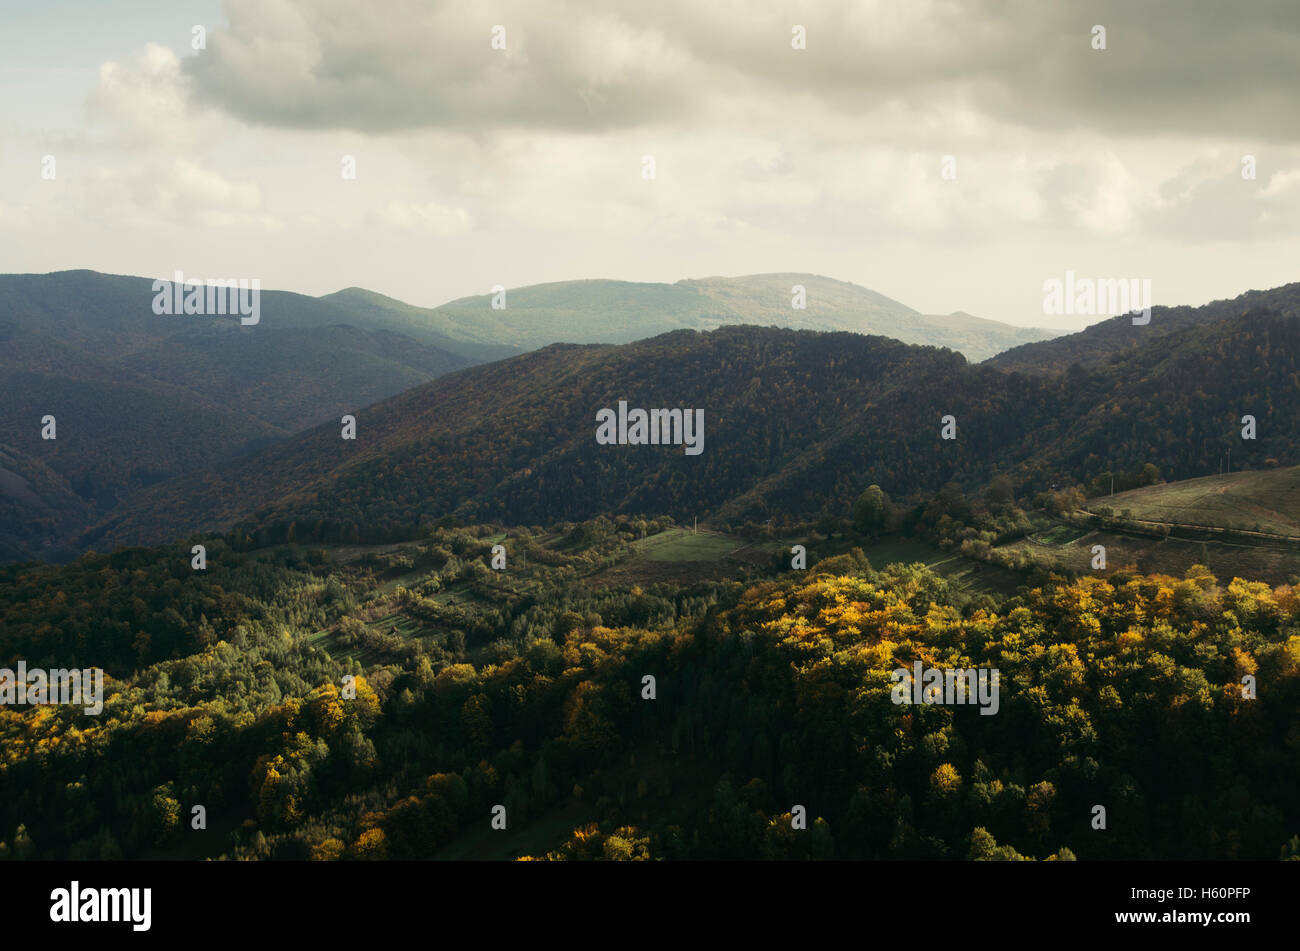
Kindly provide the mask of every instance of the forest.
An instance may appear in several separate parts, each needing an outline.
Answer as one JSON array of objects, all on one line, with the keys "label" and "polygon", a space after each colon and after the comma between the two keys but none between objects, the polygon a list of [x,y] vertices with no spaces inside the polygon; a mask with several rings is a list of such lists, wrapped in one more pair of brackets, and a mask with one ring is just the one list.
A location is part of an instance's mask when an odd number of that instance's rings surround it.
[{"label": "forest", "polygon": [[[370,546],[287,542],[244,550],[207,535],[208,569],[191,570],[188,544],[87,555],[69,564],[0,567],[0,656],[106,669],[105,711],[96,718],[62,706],[0,709],[0,836],[7,859],[199,857],[352,860],[473,857],[551,859],[915,859],[1284,858],[1300,856],[1300,796],[1287,776],[1300,744],[1300,589],[1215,577],[1202,567],[1176,578],[1120,569],[1078,577],[1037,573],[1009,598],[966,591],[918,563],[874,567],[853,538],[867,544],[874,529],[866,506],[837,554],[820,558],[814,541],[806,571],[777,558],[724,580],[610,584],[609,568],[633,559],[640,537],[670,528],[670,522],[619,518],[527,528],[482,525],[435,527],[415,541]],[[920,661],[928,667],[997,668],[1002,680],[998,715],[967,706],[899,706],[890,701],[890,670]],[[505,571],[489,568],[495,544],[509,552]],[[496,806],[504,807],[505,829],[492,828]]]},{"label": "forest", "polygon": [[[1299,316],[1260,310],[1216,323],[1190,323],[1096,367],[1073,364],[1063,372],[1030,373],[969,364],[958,353],[867,336],[729,326],[709,333],[681,331],[623,346],[560,345],[440,378],[358,412],[356,440],[343,440],[334,421],[201,474],[150,487],[81,539],[85,548],[159,543],[191,531],[241,529],[252,535],[270,525],[337,523],[350,541],[409,540],[448,516],[469,523],[542,524],[620,514],[709,520],[734,527],[747,521],[787,523],[838,515],[869,483],[895,497],[917,505],[952,482],[973,493],[1004,474],[1019,494],[1032,495],[1061,484],[1090,486],[1153,463],[1166,481],[1213,474],[1230,448],[1237,469],[1298,464],[1290,421],[1300,415]],[[703,407],[709,430],[707,450],[689,458],[651,446],[602,446],[594,439],[596,411],[621,400],[633,405]],[[1248,413],[1258,421],[1255,439],[1241,439],[1241,420]],[[955,419],[954,439],[943,438],[941,420]]]},{"label": "forest", "polygon": [[[79,542],[85,553],[65,564],[0,564],[0,665],[105,670],[105,710],[97,717],[66,706],[0,707],[0,854],[8,858],[441,859],[1265,859],[1300,857],[1300,802],[1287,771],[1300,748],[1300,579],[1273,555],[1267,584],[1214,549],[1167,572],[1164,550],[1104,566],[1077,570],[1050,556],[1092,529],[1122,529],[1100,496],[1206,474],[1229,447],[1236,469],[1274,470],[1298,462],[1286,423],[1300,412],[1299,319],[1289,311],[1256,310],[1231,320],[1192,314],[1140,347],[1097,347],[1063,368],[1048,341],[1036,370],[972,366],[956,353],[874,337],[748,327],[676,332],[625,346],[559,345],[440,378],[358,412],[353,442],[332,421],[204,472],[149,487]],[[651,446],[597,446],[593,411],[623,398],[640,405],[705,407],[709,448],[697,458]],[[998,710],[891,702],[891,671],[914,666],[1000,671]],[[1238,423],[1245,412],[1257,417],[1258,439],[1246,443]],[[956,408],[956,440],[940,437],[940,418]]]}]

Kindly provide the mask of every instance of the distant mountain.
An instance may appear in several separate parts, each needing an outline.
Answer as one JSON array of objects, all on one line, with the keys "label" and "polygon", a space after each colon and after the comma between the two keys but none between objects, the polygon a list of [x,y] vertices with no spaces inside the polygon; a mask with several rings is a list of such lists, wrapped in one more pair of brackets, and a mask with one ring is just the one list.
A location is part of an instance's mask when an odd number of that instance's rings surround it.
[{"label": "distant mountain", "polygon": [[[61,556],[63,542],[147,485],[205,468],[465,366],[509,356],[555,342],[631,342],[676,329],[704,329],[750,324],[887,335],[904,341],[952,347],[976,359],[1044,334],[959,314],[930,318],[863,287],[810,275],[780,274],[682,281],[672,285],[593,280],[540,285],[507,291],[506,308],[495,311],[487,294],[426,310],[356,287],[318,298],[281,291],[261,290],[261,320],[244,327],[235,318],[154,315],[152,280],[80,270],[40,275],[0,275],[0,387],[16,395],[0,411],[0,559]],[[40,438],[40,420],[50,414],[57,420],[57,439]],[[792,307],[794,284],[805,288],[806,308]]]},{"label": "distant mountain", "polygon": [[[458,359],[391,328],[426,312],[371,301],[383,329],[311,323],[314,306],[330,320],[356,292],[319,299],[264,293],[262,325],[198,325],[178,339],[155,339],[99,297],[100,323],[114,332],[94,346],[82,308],[56,297],[46,324],[35,307],[0,310],[7,388],[20,394],[8,411],[23,424],[0,441],[0,556],[20,557],[98,522],[67,549],[167,540],[195,530],[294,523],[307,535],[411,532],[442,516],[536,524],[614,513],[697,514],[731,522],[841,514],[866,484],[878,483],[895,498],[922,497],[952,480],[975,489],[995,473],[1009,474],[1022,493],[1061,483],[1088,483],[1152,463],[1166,480],[1205,476],[1231,447],[1234,467],[1300,464],[1291,421],[1300,414],[1296,285],[1195,309],[1156,310],[1147,328],[1114,321],[1081,334],[1073,351],[1050,341],[1019,349],[1020,359],[969,364],[958,352],[856,333],[720,325],[713,331],[679,330],[627,344],[561,344],[410,385]],[[837,290],[857,302],[857,325],[901,306],[861,288],[807,278],[809,310],[784,314],[777,292],[799,276],[651,285],[581,282],[583,298],[646,299],[606,333],[628,332],[661,310],[648,302],[685,294],[719,300],[709,312],[666,309],[672,320],[720,322],[749,299],[749,319],[827,320],[813,309]],[[637,408],[704,408],[707,449],[698,457],[665,447],[596,445],[595,412],[621,400]],[[556,303],[578,285],[546,285],[508,294],[507,310],[479,312],[482,334],[529,325],[520,312],[544,315],[534,327],[565,327]],[[467,310],[460,325],[444,308],[421,332],[450,338],[475,326]],[[58,444],[39,440],[39,419],[47,411],[60,416]],[[340,440],[338,415],[351,410],[358,418],[357,440]],[[1244,413],[1258,418],[1259,439],[1241,441],[1238,422]],[[369,406],[351,396],[379,394],[383,385],[406,390]],[[939,440],[940,418],[956,416],[959,439]],[[322,424],[288,439],[285,431],[315,421]],[[528,346],[522,331],[511,343],[480,346]],[[591,328],[580,308],[571,326]]]},{"label": "distant mountain", "polygon": [[376,292],[357,287],[351,287],[315,299],[323,305],[336,308],[339,312],[366,326],[380,327],[409,336],[466,358],[475,363],[491,361],[517,355],[529,348],[481,340],[481,336],[473,331],[472,322],[466,330],[446,319],[435,309],[417,307]]},{"label": "distant mountain", "polygon": [[[679,331],[624,346],[560,345],[441,378],[380,403],[358,416],[357,441],[345,443],[333,422],[211,471],[152,488],[84,540],[90,546],[159,541],[196,529],[297,522],[301,533],[348,538],[367,531],[410,531],[443,516],[534,525],[617,512],[709,517],[731,522],[842,514],[867,484],[878,483],[895,498],[919,497],[953,481],[975,489],[998,471],[1011,475],[1020,492],[1091,480],[1152,463],[1170,480],[1205,475],[1229,446],[1237,467],[1300,463],[1291,422],[1300,412],[1296,365],[1300,352],[1300,318],[1255,310],[1244,317],[1166,335],[1105,367],[1060,376],[1008,373],[937,348],[908,346],[882,337],[732,326],[707,333]],[[691,457],[679,447],[596,444],[596,412],[621,400],[640,408],[704,408],[705,449]],[[1259,419],[1259,440],[1242,444],[1237,421],[1244,412]],[[955,416],[958,439],[941,440],[941,417]]]},{"label": "distant mountain", "polygon": [[[801,461],[816,445],[872,425],[871,404],[931,383],[927,404],[940,396],[943,381],[960,375],[966,360],[952,351],[913,347],[881,337],[746,327],[702,333],[684,330],[625,345],[557,345],[441,378],[372,407],[358,416],[357,440],[341,441],[338,425],[326,424],[266,452],[154,488],[83,541],[93,548],[174,536],[192,529],[227,526],[261,509],[278,517],[344,525],[408,525],[450,514],[528,523],[619,511],[714,511]],[[705,448],[700,456],[686,456],[682,447],[596,446],[595,413],[602,407],[616,408],[620,399],[645,408],[704,408]]]},{"label": "distant mountain", "polygon": [[[41,275],[0,275],[0,391],[7,395],[0,409],[0,559],[58,555],[58,543],[144,486],[213,464],[371,403],[476,361],[391,329],[393,324],[295,293],[261,291],[259,324],[242,327],[237,317],[155,316],[151,279],[72,271]],[[55,417],[55,440],[42,439],[42,418]]]},{"label": "distant mountain", "polygon": [[1150,322],[1144,325],[1133,325],[1131,316],[1117,316],[1093,325],[1080,332],[1015,347],[991,357],[987,363],[1002,369],[1033,373],[1061,373],[1076,363],[1085,368],[1099,367],[1146,346],[1156,340],[1194,326],[1213,324],[1230,317],[1239,317],[1249,311],[1271,311],[1281,314],[1300,314],[1300,282],[1262,291],[1252,290],[1229,300],[1219,300],[1201,306],[1153,307]]},{"label": "distant mountain", "polygon": [[[553,343],[627,343],[679,329],[708,330],[740,324],[879,335],[914,344],[949,347],[977,362],[1008,348],[1051,337],[1051,331],[1013,326],[960,313],[947,316],[926,316],[890,298],[857,285],[809,274],[788,273],[684,280],[669,284],[590,280],[541,284],[506,291],[504,309],[493,309],[491,294],[458,299],[426,312],[429,326],[455,340],[530,350]],[[794,285],[805,288],[805,308],[792,307]],[[340,293],[351,299],[366,293],[354,289]]]}]

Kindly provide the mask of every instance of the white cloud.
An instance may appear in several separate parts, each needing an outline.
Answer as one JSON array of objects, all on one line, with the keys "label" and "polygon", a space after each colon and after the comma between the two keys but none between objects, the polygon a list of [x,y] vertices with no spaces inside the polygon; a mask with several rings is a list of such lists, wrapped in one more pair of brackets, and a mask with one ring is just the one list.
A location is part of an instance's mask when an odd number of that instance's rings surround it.
[{"label": "white cloud", "polygon": [[172,166],[170,175],[159,186],[159,198],[164,205],[180,205],[183,210],[217,207],[234,211],[253,211],[261,207],[261,197],[258,187],[251,183],[232,183],[217,173],[185,159],[178,159]]},{"label": "white cloud", "polygon": [[384,221],[400,228],[425,232],[439,236],[448,237],[464,233],[472,227],[471,217],[464,209],[447,207],[432,201],[420,203],[391,201],[386,207],[382,216]]},{"label": "white cloud", "polygon": [[[1296,110],[1276,107],[1288,73],[1277,68],[1281,52],[1295,53],[1300,5],[1261,0],[1248,15],[1189,0],[1197,16],[1183,16],[1166,0],[1142,4],[1097,0],[1082,27],[1066,6],[1031,0],[819,0],[611,1],[597,9],[579,0],[502,0],[487,8],[434,0],[388,0],[380,11],[362,0],[226,0],[227,27],[210,26],[206,51],[156,45],[78,70],[68,106],[37,133],[9,136],[0,158],[0,214],[9,231],[45,235],[51,267],[165,261],[183,249],[195,272],[267,265],[304,290],[357,283],[431,304],[494,284],[602,276],[665,280],[708,274],[807,269],[866,284],[918,308],[1038,321],[1041,274],[1142,269],[1183,301],[1295,276],[1290,233],[1300,206],[1300,149],[1278,143],[1296,135]],[[446,236],[444,268],[422,268],[428,245],[411,236]],[[36,242],[0,237],[6,256],[31,266]],[[1094,55],[1085,42],[1091,22],[1109,23],[1111,49]],[[57,152],[59,181],[40,181],[34,156]],[[1242,182],[1238,160],[1245,151],[1259,156],[1260,181]],[[789,49],[793,23],[807,26],[808,50]],[[341,180],[339,159],[357,155],[358,179]],[[958,181],[939,178],[939,160],[956,155]],[[490,49],[491,26],[506,25],[508,50]],[[657,157],[657,180],[640,177],[644,154]]]},{"label": "white cloud", "polygon": [[1261,197],[1268,199],[1285,198],[1294,198],[1300,191],[1300,169],[1290,169],[1277,172],[1270,176],[1266,184],[1260,192]]},{"label": "white cloud", "polygon": [[109,61],[100,66],[96,85],[89,95],[87,105],[93,121],[110,129],[111,136],[118,144],[182,146],[192,140],[186,103],[187,97],[186,81],[181,72],[180,60],[170,48],[149,42],[143,50],[124,63]]}]

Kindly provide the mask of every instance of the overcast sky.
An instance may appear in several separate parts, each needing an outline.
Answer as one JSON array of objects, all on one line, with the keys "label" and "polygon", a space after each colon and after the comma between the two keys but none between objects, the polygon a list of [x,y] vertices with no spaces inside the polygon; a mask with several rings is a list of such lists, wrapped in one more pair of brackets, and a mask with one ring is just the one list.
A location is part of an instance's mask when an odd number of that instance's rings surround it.
[{"label": "overcast sky", "polygon": [[[503,286],[597,277],[644,281],[801,270],[859,283],[929,314],[960,310],[1017,324],[1075,328],[1078,319],[1043,314],[1043,281],[1064,276],[1150,278],[1155,304],[1197,303],[1300,280],[1300,214],[1300,4],[1293,0],[988,0],[984,2],[780,2],[709,0],[421,2],[414,0],[52,0],[5,4],[0,15],[0,272],[39,272],[76,268],[152,276],[258,277],[264,286],[320,294],[356,284],[425,306]],[[1256,179],[1242,178],[1242,156],[1255,156]],[[345,155],[356,157],[355,181],[340,174]],[[807,49],[792,49],[794,26],[804,27]],[[1106,50],[1094,49],[1094,25],[1105,26]],[[193,49],[194,26],[206,28],[206,49]],[[955,157],[956,180],[941,176],[946,155]],[[495,26],[505,27],[505,50],[492,49]],[[44,156],[55,157],[55,179],[42,178]],[[643,177],[643,157],[654,156],[655,178]]]}]

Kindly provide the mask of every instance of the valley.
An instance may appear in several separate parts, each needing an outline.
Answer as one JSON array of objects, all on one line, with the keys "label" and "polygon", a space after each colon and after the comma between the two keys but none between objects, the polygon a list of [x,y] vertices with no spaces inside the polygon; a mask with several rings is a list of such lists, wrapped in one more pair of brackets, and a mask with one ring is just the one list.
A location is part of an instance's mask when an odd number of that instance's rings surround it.
[{"label": "valley", "polygon": [[[1202,567],[1178,576],[1117,570],[1074,577],[1002,569],[920,538],[806,535],[747,538],[642,519],[605,517],[538,530],[489,525],[432,528],[423,539],[378,545],[290,543],[244,549],[242,539],[207,536],[208,570],[190,571],[185,545],[86,556],[65,566],[0,567],[0,650],[106,669],[105,715],[90,723],[66,709],[0,710],[0,737],[11,787],[0,821],[19,830],[0,852],[56,858],[202,857],[303,859],[860,858],[1139,858],[1150,854],[1268,856],[1285,847],[1293,791],[1276,768],[1286,745],[1264,726],[1293,715],[1300,682],[1300,603],[1289,587],[1218,580]],[[997,717],[941,706],[902,711],[890,704],[889,669],[912,664],[998,668],[1005,678]],[[1118,835],[1097,839],[1071,817],[1103,788]],[[224,833],[199,837],[173,818],[189,802],[203,802]],[[1208,733],[1223,752],[1212,769],[1180,759],[1178,749]],[[788,836],[789,803],[809,800],[811,838]],[[1232,685],[1242,669],[1259,674],[1261,697],[1246,707]],[[511,816],[506,835],[491,835],[476,818],[497,802]],[[1210,804],[1189,833],[1170,824],[1186,814],[1188,789]],[[1240,794],[1244,782],[1260,808],[1241,815],[1212,807]],[[790,544],[807,545],[808,569],[789,568]],[[1032,536],[1043,544],[1078,542],[1050,529]],[[1192,701],[1199,710],[1194,726],[1173,713]],[[506,567],[490,569],[493,545],[506,547]]]},{"label": "valley", "polygon": [[[1014,370],[879,336],[744,325],[674,331],[626,343],[558,344],[474,366],[423,362],[429,378],[355,408],[344,440],[335,410],[312,423],[319,377],[342,398],[374,374],[303,362],[281,379],[277,355],[213,336],[141,341],[114,358],[139,376],[87,375],[82,403],[60,407],[58,455],[35,443],[5,451],[5,504],[39,516],[5,523],[15,558],[0,566],[0,656],[105,671],[104,716],[87,720],[63,708],[0,709],[2,767],[18,793],[0,808],[0,854],[31,858],[420,859],[1014,859],[1271,858],[1299,852],[1294,785],[1284,780],[1300,675],[1300,459],[1287,421],[1300,411],[1297,316],[1267,309],[1218,319],[1213,307],[1131,349],[1108,349],[1109,325],[1084,334],[1107,358],[1059,367],[1060,345],[1018,351]],[[597,410],[620,402],[706,409],[710,436],[697,455],[593,437]],[[955,706],[894,706],[890,672],[923,668],[1001,671],[996,717]],[[201,380],[247,397],[184,423],[214,427],[208,456],[158,455],[150,445]],[[421,366],[414,339],[334,325],[309,331],[323,343]],[[131,420],[152,404],[137,466],[109,479],[123,431],[109,424],[128,394]],[[270,296],[254,331],[295,348]],[[1102,798],[1117,834],[1098,839],[1080,818]],[[217,835],[198,835],[179,819],[194,802],[209,809]],[[416,318],[408,309],[369,300],[390,327]],[[60,564],[31,559],[53,537],[67,538]],[[76,424],[93,405],[108,414],[89,440]],[[791,835],[794,804],[808,809],[808,835]],[[1208,766],[1185,755],[1210,743],[1219,751]],[[1260,425],[1246,441],[1236,423],[1249,410]],[[1232,449],[1233,473],[1206,476]],[[202,544],[207,568],[192,568],[191,546]],[[481,819],[504,809],[504,831]]]}]

